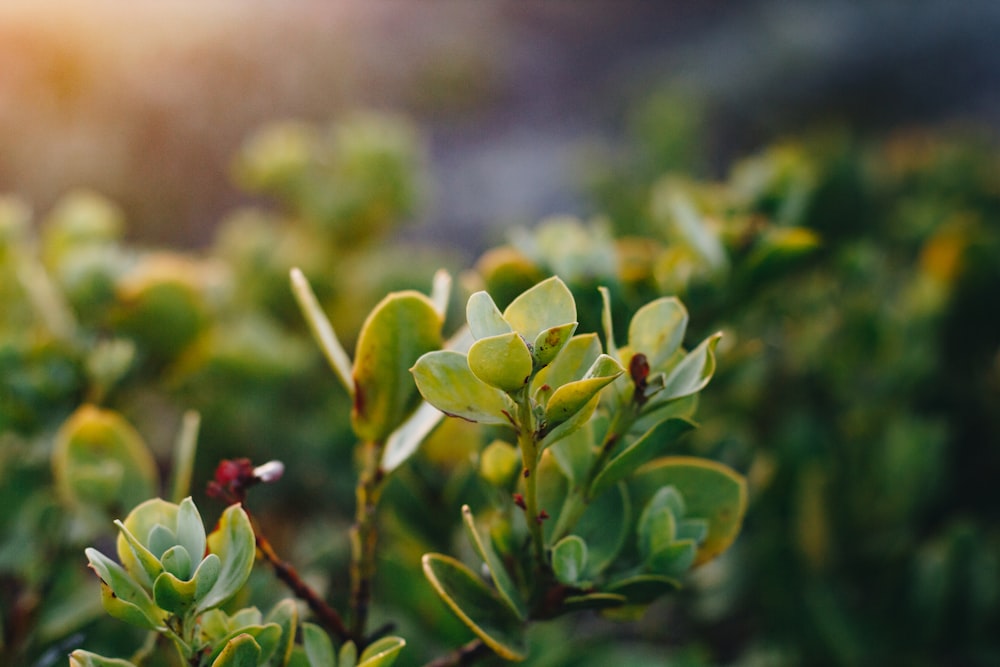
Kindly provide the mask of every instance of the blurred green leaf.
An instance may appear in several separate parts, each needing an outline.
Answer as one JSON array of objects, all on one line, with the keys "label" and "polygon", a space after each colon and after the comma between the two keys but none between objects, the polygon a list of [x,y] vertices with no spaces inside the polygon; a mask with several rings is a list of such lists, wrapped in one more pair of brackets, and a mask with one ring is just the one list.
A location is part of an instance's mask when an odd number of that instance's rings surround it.
[{"label": "blurred green leaf", "polygon": [[365,322],[359,335],[353,369],[353,377],[355,389],[352,422],[355,431],[362,440],[384,443],[391,432],[401,425],[408,415],[416,408],[419,397],[409,370],[421,355],[441,347],[441,317],[430,300],[419,292],[400,292],[389,295],[377,305]]},{"label": "blurred green leaf", "polygon": [[568,585],[575,585],[579,583],[587,564],[587,545],[581,538],[575,535],[569,535],[558,541],[552,548],[551,556],[553,572],[559,581]]},{"label": "blurred green leaf", "polygon": [[463,622],[488,646],[501,657],[507,660],[521,661],[526,657],[527,651],[523,635],[523,625],[516,615],[494,590],[489,588],[463,564],[452,558],[439,554],[425,554],[422,560],[424,573],[440,597]]}]

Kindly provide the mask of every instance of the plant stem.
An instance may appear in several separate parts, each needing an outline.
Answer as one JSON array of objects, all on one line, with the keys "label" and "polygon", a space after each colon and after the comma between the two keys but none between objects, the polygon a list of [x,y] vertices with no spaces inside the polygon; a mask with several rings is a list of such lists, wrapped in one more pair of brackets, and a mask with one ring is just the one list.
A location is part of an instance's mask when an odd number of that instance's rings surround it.
[{"label": "plant stem", "polygon": [[302,580],[293,566],[280,558],[261,530],[258,522],[254,517],[242,498],[238,498],[225,488],[218,491],[220,497],[231,503],[238,502],[249,517],[253,528],[256,547],[273,568],[278,579],[290,588],[296,596],[303,600],[315,615],[323,627],[343,641],[347,641],[351,636],[339,613],[325,602],[311,587]]},{"label": "plant stem", "polygon": [[490,655],[493,652],[478,638],[471,641],[448,654],[425,664],[424,667],[467,667],[483,657]]},{"label": "plant stem", "polygon": [[291,589],[296,596],[305,601],[310,609],[324,627],[343,641],[350,639],[350,633],[337,611],[331,607],[311,588],[302,580],[293,566],[280,559],[269,542],[255,526],[255,539],[257,547],[264,557],[273,567],[277,577]]},{"label": "plant stem", "polygon": [[545,557],[545,544],[541,510],[538,505],[537,475],[539,455],[537,431],[528,393],[525,389],[517,398],[518,410],[517,420],[518,424],[518,444],[521,451],[524,465],[524,484],[525,518],[532,541],[535,558],[540,568],[544,570],[548,567]]},{"label": "plant stem", "polygon": [[609,458],[616,443],[621,439],[631,426],[637,416],[626,407],[615,412],[597,455],[591,465],[583,484],[574,487],[567,496],[552,535],[553,543],[569,534],[586,510],[592,500],[590,490],[594,480]]},{"label": "plant stem", "polygon": [[351,531],[352,558],[351,567],[351,606],[352,612],[350,634],[360,650],[364,648],[364,635],[368,614],[371,595],[372,583],[376,568],[375,559],[377,540],[376,509],[382,490],[383,474],[380,465],[384,444],[375,442],[365,442],[362,446],[362,468],[356,491],[356,512],[355,523]]}]

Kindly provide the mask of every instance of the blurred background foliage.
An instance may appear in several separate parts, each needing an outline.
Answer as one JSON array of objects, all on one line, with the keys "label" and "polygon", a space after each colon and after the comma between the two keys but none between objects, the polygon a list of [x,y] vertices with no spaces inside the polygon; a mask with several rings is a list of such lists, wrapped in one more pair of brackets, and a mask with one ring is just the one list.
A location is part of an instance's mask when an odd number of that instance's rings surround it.
[{"label": "blurred background foliage", "polygon": [[[613,290],[619,324],[651,297],[678,293],[692,316],[688,344],[722,328],[717,375],[704,393],[687,451],[723,461],[749,475],[751,502],[744,533],[726,557],[696,572],[685,591],[624,626],[585,616],[534,629],[530,665],[734,665],[988,665],[1000,663],[1000,505],[994,483],[1000,464],[1000,155],[995,135],[996,51],[982,48],[998,16],[988,5],[955,13],[932,1],[906,12],[825,1],[786,13],[760,2],[741,12],[678,3],[626,12],[493,5],[484,11],[305,5],[296,13],[260,1],[247,10],[223,2],[208,15],[189,6],[121,13],[109,2],[86,9],[58,2],[59,26],[21,2],[0,11],[0,192],[0,316],[0,508],[0,663],[58,665],[75,646],[123,656],[143,641],[101,613],[96,584],[82,557],[83,546],[110,544],[113,518],[124,516],[137,493],[168,492],[175,438],[187,408],[203,414],[193,489],[197,499],[219,457],[282,458],[287,477],[251,498],[278,549],[334,600],[348,593],[329,573],[344,571],[353,496],[349,403],[311,342],[288,287],[288,268],[301,266],[350,349],[362,318],[388,289],[428,288],[435,268],[462,272],[452,303],[484,285],[500,305],[541,278],[558,273],[575,291],[583,330],[599,330],[597,284]],[[414,664],[468,638],[418,575],[421,553],[454,548],[459,505],[487,491],[477,476],[479,453],[493,435],[448,419],[386,489],[377,618],[392,619],[410,643],[399,664]],[[247,599],[267,609],[281,588],[259,567]],[[358,103],[403,110],[398,114],[353,112]],[[288,50],[279,57],[260,45],[276,42]]]}]

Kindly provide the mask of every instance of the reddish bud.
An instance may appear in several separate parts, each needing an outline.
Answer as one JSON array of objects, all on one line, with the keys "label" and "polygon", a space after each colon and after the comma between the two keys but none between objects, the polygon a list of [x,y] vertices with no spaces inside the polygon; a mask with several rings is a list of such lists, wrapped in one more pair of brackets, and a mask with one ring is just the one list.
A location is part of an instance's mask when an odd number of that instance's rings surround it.
[{"label": "reddish bud", "polygon": [[513,496],[513,500],[515,504],[522,509],[526,509],[526,504],[523,495],[519,493],[515,493]]}]

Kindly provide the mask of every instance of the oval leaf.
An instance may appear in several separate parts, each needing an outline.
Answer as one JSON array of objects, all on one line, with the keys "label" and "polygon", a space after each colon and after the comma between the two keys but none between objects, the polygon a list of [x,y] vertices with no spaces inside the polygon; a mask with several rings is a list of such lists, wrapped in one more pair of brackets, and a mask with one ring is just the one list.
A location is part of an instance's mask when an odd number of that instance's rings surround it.
[{"label": "oval leaf", "polygon": [[257,667],[261,652],[258,644],[250,634],[240,634],[228,642],[215,660],[211,663],[213,667]]},{"label": "oval leaf", "polygon": [[664,297],[644,305],[634,315],[629,325],[628,342],[630,349],[635,353],[642,353],[646,355],[651,369],[659,371],[681,346],[688,323],[688,314],[682,303],[675,297]]},{"label": "oval leaf", "polygon": [[466,315],[470,331],[476,340],[511,332],[512,328],[503,317],[492,298],[484,291],[480,291],[473,294],[467,302]]},{"label": "oval leaf", "polygon": [[583,379],[568,383],[558,387],[547,403],[545,413],[546,422],[549,427],[553,427],[567,420],[580,410],[606,386],[625,371],[611,356],[601,354],[594,362]]},{"label": "oval leaf", "polygon": [[488,385],[473,374],[469,367],[466,356],[458,352],[444,350],[427,353],[418,359],[412,370],[417,388],[427,401],[445,414],[484,424],[510,424],[515,407],[511,399],[502,391]]},{"label": "oval leaf", "polygon": [[69,656],[69,663],[70,667],[135,667],[134,663],[128,661],[123,659],[116,659],[106,658],[102,656],[82,650],[75,650]]},{"label": "oval leaf", "polygon": [[154,495],[157,476],[155,461],[141,436],[119,413],[84,404],[74,412],[61,427],[55,437],[52,456],[53,473],[58,493],[63,501],[73,505],[88,504],[106,508],[112,506],[134,507]]},{"label": "oval leaf", "polygon": [[578,325],[575,321],[544,330],[535,338],[533,352],[534,365],[537,370],[550,364],[571,338]]},{"label": "oval leaf", "polygon": [[700,391],[707,385],[716,369],[715,349],[722,335],[720,331],[707,338],[688,354],[671,370],[666,379],[664,389],[655,394],[648,405],[649,407],[669,401],[692,395]]},{"label": "oval leaf", "polygon": [[489,588],[461,562],[442,554],[424,554],[422,561],[424,573],[440,597],[459,618],[488,646],[501,657],[507,660],[521,661],[526,657],[523,624],[495,591]]},{"label": "oval leaf", "polygon": [[702,518],[708,521],[708,530],[704,540],[697,550],[694,565],[702,564],[722,553],[732,544],[739,532],[746,509],[747,492],[745,479],[730,468],[719,463],[699,458],[678,456],[662,458],[645,465],[636,472],[633,487],[637,494],[636,499],[644,504],[662,487],[672,485],[679,491],[685,501],[687,517],[694,519]]},{"label": "oval leaf", "polygon": [[215,554],[221,559],[221,569],[217,580],[210,590],[197,604],[196,611],[200,613],[221,605],[234,596],[245,583],[251,572],[256,554],[254,532],[245,511],[237,504],[232,504],[224,511],[215,530],[209,535],[207,541],[210,552]]},{"label": "oval leaf", "polygon": [[557,277],[552,277],[539,283],[521,294],[510,303],[503,313],[504,318],[514,330],[530,341],[534,341],[542,331],[561,325],[576,322],[576,306],[571,292],[562,280]]},{"label": "oval leaf", "polygon": [[482,381],[507,393],[513,393],[524,387],[530,378],[533,368],[532,356],[524,340],[517,332],[508,333],[481,339],[472,345],[468,353],[468,365],[472,372]]},{"label": "oval leaf", "polygon": [[382,442],[401,424],[417,405],[419,396],[408,371],[421,355],[441,347],[441,334],[442,319],[429,298],[417,292],[392,293],[381,301],[367,318],[359,335],[352,374],[355,389],[352,416],[352,425],[358,437],[365,441]]},{"label": "oval leaf", "polygon": [[331,640],[325,631],[320,627],[312,623],[303,623],[302,628],[302,636],[304,649],[309,663],[312,667],[322,667],[336,665],[336,658]]},{"label": "oval leaf", "polygon": [[587,545],[587,562],[584,574],[585,579],[594,579],[609,566],[613,563],[624,545],[631,526],[631,512],[628,495],[624,487],[620,484],[615,492],[605,494],[593,500],[588,506],[573,530]]},{"label": "oval leaf", "polygon": [[561,582],[568,585],[575,585],[580,581],[587,562],[587,545],[581,538],[575,535],[569,535],[562,539],[553,546],[551,558],[553,571],[557,579]]},{"label": "oval leaf", "polygon": [[399,637],[393,636],[388,637],[384,637],[370,644],[362,653],[359,659],[358,667],[388,667],[394,663],[400,652],[406,645],[405,640]]}]

